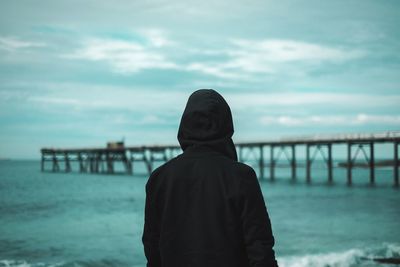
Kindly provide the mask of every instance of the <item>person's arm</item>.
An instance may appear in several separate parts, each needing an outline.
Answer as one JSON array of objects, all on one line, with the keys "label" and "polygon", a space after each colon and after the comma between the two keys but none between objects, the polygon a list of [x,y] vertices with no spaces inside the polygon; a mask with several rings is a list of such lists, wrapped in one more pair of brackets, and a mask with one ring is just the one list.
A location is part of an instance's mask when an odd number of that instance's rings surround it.
[{"label": "person's arm", "polygon": [[275,254],[273,249],[274,243],[274,238],[272,232],[271,225],[259,183],[253,169],[249,169],[248,173],[241,180],[240,193],[241,191],[240,204],[240,218],[241,218],[244,241],[250,266],[255,267],[274,267],[278,266],[275,258]]},{"label": "person's arm", "polygon": [[[158,216],[156,211],[155,202],[155,197],[153,194],[150,183],[148,182],[146,185],[146,195],[145,212],[144,229],[142,239],[142,243],[143,241],[145,255],[147,259],[147,267],[161,267],[161,262],[159,246],[160,231],[158,221],[159,223]],[[150,176],[149,181],[151,180]]]}]

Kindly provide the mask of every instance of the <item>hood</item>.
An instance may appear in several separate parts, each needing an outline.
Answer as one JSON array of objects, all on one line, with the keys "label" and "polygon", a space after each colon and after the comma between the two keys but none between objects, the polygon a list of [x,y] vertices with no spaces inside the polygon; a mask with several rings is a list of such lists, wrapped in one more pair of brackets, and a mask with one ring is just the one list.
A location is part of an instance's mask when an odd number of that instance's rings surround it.
[{"label": "hood", "polygon": [[192,146],[204,145],[213,149],[236,161],[237,161],[237,156],[235,147],[232,138],[234,130],[231,111],[229,106],[223,97],[219,93],[212,89],[200,89],[191,94],[189,98],[182,116],[177,137],[183,151]]}]

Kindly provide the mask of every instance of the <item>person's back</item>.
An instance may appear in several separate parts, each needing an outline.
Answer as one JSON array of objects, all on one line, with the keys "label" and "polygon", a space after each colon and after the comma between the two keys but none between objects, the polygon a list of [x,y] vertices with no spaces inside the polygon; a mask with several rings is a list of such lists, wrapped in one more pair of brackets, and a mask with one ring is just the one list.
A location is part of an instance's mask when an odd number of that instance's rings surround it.
[{"label": "person's back", "polygon": [[274,241],[270,223],[256,175],[251,167],[238,162],[235,149],[231,137],[233,133],[232,117],[229,107],[221,96],[213,90],[202,89],[195,92],[190,97],[181,121],[178,138],[184,153],[161,166],[152,173],[146,186],[146,204],[143,240],[149,267],[161,266],[166,267],[217,267],[277,266],[273,249]]}]

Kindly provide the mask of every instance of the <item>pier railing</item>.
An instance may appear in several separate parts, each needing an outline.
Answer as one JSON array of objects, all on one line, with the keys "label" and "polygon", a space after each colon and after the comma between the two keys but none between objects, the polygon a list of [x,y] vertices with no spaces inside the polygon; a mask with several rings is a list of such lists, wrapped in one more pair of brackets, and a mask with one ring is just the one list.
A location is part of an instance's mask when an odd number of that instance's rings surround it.
[{"label": "pier railing", "polygon": [[[347,169],[347,184],[352,185],[352,168],[363,166],[369,168],[369,184],[375,184],[375,168],[382,164],[375,161],[375,144],[385,143],[393,146],[393,159],[385,162],[386,166],[393,166],[393,185],[399,187],[399,153],[400,131],[389,131],[391,132],[324,135],[319,135],[284,138],[269,141],[251,142],[242,142],[236,143],[239,161],[257,160],[259,170],[259,179],[266,179],[265,167],[269,167],[269,177],[270,181],[275,181],[275,172],[279,161],[285,160],[291,168],[291,180],[297,180],[297,168],[299,164],[296,158],[296,147],[305,147],[305,159],[306,181],[311,183],[311,175],[312,165],[318,155],[327,166],[327,179],[328,183],[333,183],[333,150],[336,145],[347,145],[347,160],[339,165]],[[114,174],[119,172],[113,167],[116,162],[122,162],[124,174],[134,174],[134,162],[143,162],[149,174],[153,170],[155,162],[166,162],[182,152],[180,147],[175,145],[155,145],[153,146],[129,146],[102,148],[77,148],[73,149],[45,148],[41,149],[41,170],[46,172],[46,163],[51,162],[51,172],[73,172],[71,162],[79,162],[79,173],[101,173]],[[360,156],[365,163],[359,163]],[[269,156],[264,155],[269,149]]]}]

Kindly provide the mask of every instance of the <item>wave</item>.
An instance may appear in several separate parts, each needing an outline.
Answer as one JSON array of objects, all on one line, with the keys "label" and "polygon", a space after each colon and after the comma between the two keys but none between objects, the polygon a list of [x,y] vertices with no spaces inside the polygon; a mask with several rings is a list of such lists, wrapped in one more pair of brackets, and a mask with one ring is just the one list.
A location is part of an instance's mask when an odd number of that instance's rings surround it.
[{"label": "wave", "polygon": [[27,261],[23,260],[0,260],[0,267],[58,267],[63,265],[58,264],[54,264],[38,263],[28,263]]},{"label": "wave", "polygon": [[120,261],[116,260],[108,260],[105,259],[101,260],[83,260],[68,262],[51,263],[37,262],[30,262],[23,260],[0,260],[0,267],[144,267],[146,264],[135,265],[124,263]]},{"label": "wave", "polygon": [[[389,258],[393,258],[400,259],[400,244],[394,244],[386,243],[379,247],[364,249],[355,248],[344,251],[319,254],[314,254],[278,257],[278,262],[280,267],[353,267],[357,266],[362,267],[370,267],[399,266],[391,264],[389,265],[377,262],[376,259]],[[34,262],[30,262],[23,260],[0,260],[0,267],[144,267],[146,263],[138,264],[130,264],[122,262],[118,260],[104,259],[98,260],[81,260],[69,262],[50,263]]]},{"label": "wave", "polygon": [[278,258],[279,266],[282,267],[348,267],[363,266],[367,267],[378,266],[382,267],[388,265],[377,262],[376,259],[394,259],[392,258],[400,259],[400,244],[394,244],[386,243],[379,247],[363,249],[354,248],[344,251],[319,254],[313,254],[293,256]]},{"label": "wave", "polygon": [[318,267],[322,266],[327,267],[345,267],[357,265],[358,267],[360,264],[360,259],[365,257],[364,251],[357,249],[352,249],[347,251],[336,253],[319,254],[288,257],[285,257],[280,259],[278,258],[279,265],[282,267]]}]

